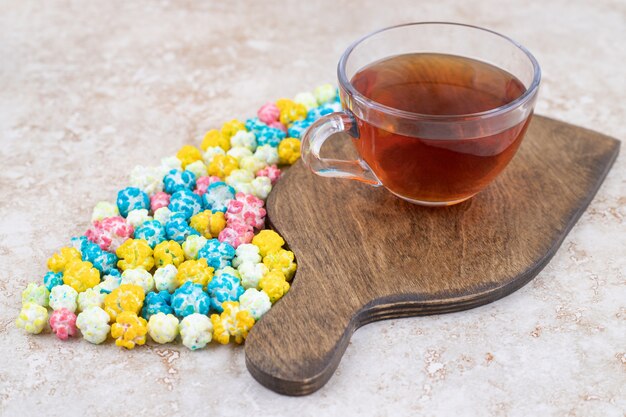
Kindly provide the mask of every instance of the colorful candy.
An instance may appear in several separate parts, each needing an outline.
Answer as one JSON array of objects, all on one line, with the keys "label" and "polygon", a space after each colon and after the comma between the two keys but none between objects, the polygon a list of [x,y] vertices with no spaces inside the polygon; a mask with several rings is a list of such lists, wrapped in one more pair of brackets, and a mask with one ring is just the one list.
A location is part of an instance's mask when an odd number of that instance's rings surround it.
[{"label": "colorful candy", "polygon": [[188,220],[186,214],[177,212],[171,215],[169,221],[165,225],[166,238],[177,243],[182,244],[189,236],[194,235],[200,235],[197,231],[189,225]]},{"label": "colorful candy", "polygon": [[49,306],[54,310],[65,308],[70,311],[75,312],[77,307],[77,298],[78,294],[76,290],[68,285],[62,285],[56,286],[50,291]]},{"label": "colorful candy", "polygon": [[201,144],[201,149],[206,152],[208,149],[218,147],[225,152],[230,149],[230,138],[223,135],[219,130],[214,129],[207,132],[204,137]]},{"label": "colorful candy", "polygon": [[277,271],[282,273],[285,277],[287,281],[290,281],[296,272],[297,266],[294,260],[294,256],[293,252],[281,249],[276,252],[268,253],[263,259],[263,263],[268,267],[269,271]]},{"label": "colorful candy", "polygon": [[117,205],[105,201],[101,201],[96,204],[92,212],[91,221],[93,222],[104,219],[104,218],[113,217],[119,216],[119,211]]},{"label": "colorful candy", "polygon": [[40,285],[30,282],[27,287],[22,293],[22,304],[30,303],[34,303],[39,305],[46,308],[49,304],[49,300],[50,292],[45,285]]},{"label": "colorful candy", "polygon": [[289,283],[286,281],[285,277],[281,272],[275,271],[270,271],[264,276],[259,280],[258,284],[259,288],[265,292],[269,297],[272,304],[286,294],[290,287]]},{"label": "colorful candy", "polygon": [[182,343],[191,350],[195,350],[203,348],[212,340],[213,328],[212,321],[206,315],[194,313],[186,316],[181,321],[179,326]]},{"label": "colorful candy", "polygon": [[213,325],[214,335],[215,340],[222,344],[227,344],[232,336],[235,342],[239,344],[243,342],[247,336],[255,321],[249,311],[240,309],[238,302],[224,302],[222,307],[223,311],[220,315],[216,314],[211,315],[211,321]]},{"label": "colorful candy", "polygon": [[190,164],[196,161],[202,161],[202,155],[199,149],[193,146],[189,145],[185,145],[177,152],[176,156],[181,162],[182,168],[185,169]]},{"label": "colorful candy", "polygon": [[210,305],[210,297],[204,292],[201,284],[196,284],[191,281],[186,281],[182,286],[176,289],[171,299],[171,306],[178,317],[183,317],[196,313],[207,315],[208,313]]},{"label": "colorful candy", "polygon": [[259,282],[263,276],[265,276],[269,271],[267,267],[262,263],[244,262],[238,267],[238,271],[240,275],[242,284],[245,289],[254,288],[259,288]]},{"label": "colorful candy", "polygon": [[65,308],[61,308],[52,312],[49,319],[49,323],[52,331],[60,340],[66,340],[75,335],[77,331],[76,324],[77,317],[74,313]]},{"label": "colorful candy", "polygon": [[263,291],[259,291],[254,288],[249,288],[243,293],[239,299],[240,307],[243,310],[247,310],[256,322],[268,311],[269,311],[272,305],[268,295]]},{"label": "colorful candy", "polygon": [[148,209],[150,206],[150,202],[148,194],[136,187],[128,187],[118,192],[117,199],[117,207],[122,217],[126,217],[131,210],[140,209]]},{"label": "colorful candy", "polygon": [[264,225],[266,211],[263,207],[264,201],[250,194],[237,193],[234,199],[229,201],[227,210],[225,216],[229,225],[234,222],[248,225],[254,228],[261,229]]},{"label": "colorful candy", "polygon": [[131,172],[129,180],[131,186],[139,189],[148,195],[151,196],[162,191],[163,189],[163,176],[160,167],[152,167],[136,166]]},{"label": "colorful candy", "polygon": [[48,318],[48,312],[46,308],[36,303],[27,303],[23,305],[16,321],[16,326],[32,334],[40,334],[47,322]]},{"label": "colorful candy", "polygon": [[256,173],[257,177],[268,177],[271,181],[271,185],[275,185],[281,175],[281,170],[275,165],[271,165],[260,170]]},{"label": "colorful candy", "polygon": [[146,296],[143,307],[141,311],[141,315],[144,319],[149,320],[153,314],[154,315],[158,313],[171,314],[173,310],[170,305],[171,299],[171,294],[167,291],[161,291],[159,292],[150,292],[146,294]]},{"label": "colorful candy", "polygon": [[[202,160],[198,160],[192,163],[191,163],[186,166],[185,170],[190,172],[194,174],[195,175],[197,179],[202,177],[206,177],[208,172],[206,166]],[[196,182],[196,187],[197,185],[197,180]]]},{"label": "colorful candy", "polygon": [[294,138],[286,138],[281,141],[278,148],[278,153],[281,164],[292,164],[296,162],[300,157],[301,153],[301,145],[299,140]]},{"label": "colorful candy", "polygon": [[189,281],[201,285],[204,289],[213,276],[214,268],[207,266],[207,259],[199,259],[197,260],[187,260],[180,264],[176,277],[179,285],[180,286]]},{"label": "colorful candy", "polygon": [[165,241],[155,246],[154,251],[154,255],[155,265],[159,268],[170,264],[176,267],[178,267],[185,259],[183,250],[180,244],[175,241]]},{"label": "colorful candy", "polygon": [[335,88],[330,84],[325,84],[317,87],[314,91],[314,95],[317,101],[318,105],[320,105],[331,101],[335,99],[337,92]]},{"label": "colorful candy", "polygon": [[116,322],[111,327],[111,336],[116,339],[116,345],[128,349],[132,349],[137,345],[142,345],[146,342],[147,324],[146,320],[141,317],[138,317],[137,314],[131,311],[122,311],[116,318]]},{"label": "colorful candy", "polygon": [[109,322],[110,318],[108,314],[100,307],[90,307],[82,312],[77,316],[76,323],[77,328],[80,329],[84,339],[93,344],[99,344],[105,341],[110,330]]},{"label": "colorful candy", "polygon": [[207,291],[211,299],[211,307],[218,312],[222,312],[222,303],[226,301],[237,301],[244,292],[244,288],[242,287],[238,278],[232,275],[224,273],[212,279],[207,286]]},{"label": "colorful candy", "polygon": [[210,210],[206,210],[193,216],[190,220],[190,226],[196,230],[200,235],[208,239],[217,237],[226,225],[226,220],[223,212],[219,211],[213,212]]},{"label": "colorful candy", "polygon": [[68,264],[76,260],[81,261],[81,252],[74,248],[67,247],[63,247],[58,252],[48,259],[47,263],[48,269],[55,273],[63,272]]},{"label": "colorful candy", "polygon": [[46,287],[48,290],[52,290],[53,287],[64,284],[63,283],[63,273],[59,272],[57,273],[50,271],[44,275],[43,282]]},{"label": "colorful candy", "polygon": [[285,242],[280,235],[274,231],[270,230],[261,230],[253,239],[251,243],[259,247],[259,252],[262,257],[265,257],[267,254],[279,251],[285,243]]},{"label": "colorful candy", "polygon": [[104,304],[104,309],[109,315],[111,320],[114,321],[118,315],[125,311],[132,312],[137,315],[142,307],[145,296],[143,288],[137,285],[129,284],[122,284],[105,297]]},{"label": "colorful candy", "polygon": [[179,332],[179,320],[172,314],[168,314],[161,312],[159,312],[150,316],[148,322],[148,333],[155,342],[162,344],[168,343],[174,341]]},{"label": "colorful candy", "polygon": [[196,182],[196,177],[192,172],[188,171],[184,171],[173,169],[164,177],[164,189],[166,193],[172,194],[178,191],[186,189],[189,190],[193,190],[195,186]]},{"label": "colorful candy", "polygon": [[148,243],[151,248],[154,248],[158,244],[162,242],[166,239],[166,234],[165,229],[161,222],[157,220],[151,220],[147,221],[135,230],[135,238],[144,240]]},{"label": "colorful candy", "polygon": [[142,288],[145,294],[153,290],[154,290],[154,280],[152,274],[144,269],[140,267],[137,268],[127,269],[122,273],[121,278],[121,284],[133,284],[138,286]]},{"label": "colorful candy", "polygon": [[93,287],[95,288],[90,288],[83,292],[79,293],[77,298],[78,310],[84,311],[92,307],[102,307],[104,304],[104,299],[108,293],[101,292],[99,288]]},{"label": "colorful candy", "polygon": [[91,288],[100,283],[100,273],[97,269],[93,268],[93,264],[91,262],[83,261],[74,261],[66,267],[63,277],[64,284],[68,285],[75,289],[78,292],[82,292],[89,288]]},{"label": "colorful candy", "polygon": [[150,208],[152,212],[156,212],[159,208],[166,207],[169,205],[170,198],[170,194],[162,191],[151,195],[150,200]]},{"label": "colorful candy", "polygon": [[223,124],[221,130],[222,135],[226,138],[230,140],[235,134],[241,130],[245,130],[246,128],[244,124],[236,119],[230,121]]},{"label": "colorful candy", "polygon": [[[230,138],[231,149],[242,148],[246,149],[251,152],[254,152],[257,146],[256,138],[254,133],[250,132],[245,130],[240,130],[234,135]],[[228,153],[230,156],[230,151]]]},{"label": "colorful candy", "polygon": [[174,193],[171,197],[170,203],[168,207],[171,212],[182,213],[185,219],[188,219],[202,211],[203,206],[202,199],[199,195],[187,189],[183,189]]},{"label": "colorful candy", "polygon": [[139,227],[145,223],[153,219],[149,214],[148,209],[134,209],[136,210],[131,210],[128,214],[126,218],[127,223],[135,229]]},{"label": "colorful candy", "polygon": [[228,176],[231,172],[239,167],[239,163],[234,157],[227,155],[216,155],[208,166],[208,174],[212,176],[216,176],[222,178],[222,179]]},{"label": "colorful candy", "polygon": [[178,288],[177,272],[177,268],[172,264],[168,264],[164,266],[159,268],[155,272],[153,277],[155,282],[155,286],[157,291],[167,291],[171,293],[175,291],[176,288]]},{"label": "colorful candy", "polygon": [[209,266],[213,267],[215,270],[223,268],[231,265],[231,262],[235,255],[235,249],[229,244],[225,242],[221,242],[217,239],[210,239],[198,253],[198,259],[203,258],[207,260]]},{"label": "colorful candy", "polygon": [[232,261],[232,265],[237,268],[245,262],[256,263],[261,262],[262,258],[259,254],[259,250],[258,246],[251,244],[241,244],[236,250],[236,254]]},{"label": "colorful candy", "polygon": [[91,228],[88,229],[85,235],[90,241],[98,245],[102,250],[115,252],[122,243],[133,236],[134,228],[127,220],[119,216],[109,217],[94,222]]}]

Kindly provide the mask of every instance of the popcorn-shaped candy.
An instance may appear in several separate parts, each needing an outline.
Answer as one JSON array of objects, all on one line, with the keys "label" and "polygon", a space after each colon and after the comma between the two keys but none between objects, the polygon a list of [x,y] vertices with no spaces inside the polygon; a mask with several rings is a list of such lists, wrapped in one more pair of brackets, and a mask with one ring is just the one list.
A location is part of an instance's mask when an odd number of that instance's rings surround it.
[{"label": "popcorn-shaped candy", "polygon": [[75,312],[77,307],[77,298],[78,294],[76,290],[68,285],[62,285],[56,286],[50,291],[49,306],[54,310],[65,308],[70,311]]},{"label": "popcorn-shaped candy", "polygon": [[201,148],[205,151],[209,150],[207,149],[218,147],[224,151],[228,151],[230,148],[230,137],[225,137],[219,130],[213,129],[206,133],[201,144]]},{"label": "popcorn-shaped candy", "polygon": [[186,189],[178,191],[171,196],[169,207],[170,211],[183,214],[186,220],[187,219],[201,211],[203,206],[202,199],[200,196],[189,190]]},{"label": "popcorn-shaped candy", "polygon": [[308,111],[312,108],[317,107],[318,105],[315,95],[310,92],[302,92],[297,94],[294,98],[294,102],[297,103],[302,104],[306,109]]},{"label": "popcorn-shaped candy", "polygon": [[225,215],[229,228],[232,223],[240,223],[248,225],[255,228],[263,228],[266,214],[266,211],[263,207],[264,201],[250,194],[237,193],[234,199],[229,202],[227,211]]},{"label": "popcorn-shaped candy", "polygon": [[254,173],[263,168],[267,166],[267,164],[264,160],[258,159],[254,156],[249,157],[245,157],[241,159],[240,165],[241,169],[250,171]]},{"label": "popcorn-shaped candy", "polygon": [[142,288],[145,294],[154,290],[154,280],[152,275],[147,271],[140,267],[139,268],[129,269],[125,270],[122,274],[121,279],[121,284],[131,284],[136,285]]},{"label": "popcorn-shaped candy", "polygon": [[268,254],[263,258],[263,263],[267,266],[270,271],[278,271],[282,273],[285,277],[287,281],[290,281],[293,277],[297,268],[297,266],[294,260],[294,256],[293,252],[281,249],[279,251]]},{"label": "popcorn-shaped candy", "polygon": [[77,333],[76,322],[77,316],[72,312],[65,308],[61,308],[52,312],[49,319],[49,323],[53,333],[61,340],[66,340]]},{"label": "popcorn-shaped candy", "polygon": [[236,119],[230,121],[223,124],[221,130],[222,135],[229,140],[238,132],[246,129],[245,124]]},{"label": "popcorn-shaped candy", "polygon": [[186,166],[185,170],[193,173],[196,177],[197,178],[207,176],[207,168],[203,161],[202,160],[198,160]]},{"label": "popcorn-shaped candy", "polygon": [[270,123],[267,125],[271,128],[274,128],[279,130],[283,132],[283,133],[287,133],[288,130],[286,126],[279,121],[275,121]]},{"label": "popcorn-shaped candy", "polygon": [[16,321],[16,326],[32,334],[40,334],[48,320],[48,312],[46,308],[36,303],[27,303],[23,305]]},{"label": "popcorn-shaped candy", "polygon": [[257,146],[269,145],[275,147],[280,143],[280,141],[286,137],[286,132],[278,128],[268,126],[268,127],[261,131],[257,135]]},{"label": "popcorn-shaped candy", "polygon": [[145,239],[128,239],[117,249],[116,254],[120,259],[117,264],[122,271],[129,269],[142,268],[149,271],[154,265],[153,250]]},{"label": "popcorn-shaped candy", "polygon": [[46,288],[50,291],[53,287],[64,284],[63,283],[63,273],[59,272],[57,273],[50,271],[44,275],[43,282]]},{"label": "popcorn-shaped candy", "polygon": [[[225,180],[226,183],[236,189],[242,184],[248,184],[253,181],[255,177],[253,172],[241,169],[238,169],[231,172],[231,173]],[[240,149],[239,147],[234,149]]]},{"label": "popcorn-shaped candy", "polygon": [[268,177],[270,180],[272,186],[276,184],[281,175],[281,171],[276,165],[272,165],[267,167],[266,167],[258,171],[257,170],[256,176],[259,177]]},{"label": "popcorn-shaped candy", "polygon": [[240,278],[240,275],[238,271],[234,268],[230,266],[229,266],[222,268],[215,271],[214,276],[215,277],[219,276],[223,274],[229,274],[238,278]]},{"label": "popcorn-shaped candy", "polygon": [[138,314],[143,304],[145,297],[145,293],[142,287],[132,284],[121,284],[118,288],[114,289],[111,293],[106,295],[104,302],[104,309],[110,317],[111,321],[115,321],[116,317],[125,311],[131,312],[135,314]]},{"label": "popcorn-shaped candy", "polygon": [[239,299],[240,309],[249,311],[254,320],[257,321],[270,309],[272,305],[268,295],[264,292],[253,288],[248,288]]},{"label": "popcorn-shaped candy", "polygon": [[330,102],[334,100],[337,94],[337,90],[330,84],[324,84],[317,87],[314,91],[314,95],[317,101],[318,105],[321,105],[325,103]]},{"label": "popcorn-shaped candy", "polygon": [[212,280],[214,268],[207,266],[207,259],[201,259],[197,260],[188,260],[180,264],[177,274],[177,278],[179,286],[182,286],[185,282],[190,281],[196,284],[200,284],[204,288],[206,288],[207,283]]},{"label": "popcorn-shaped candy", "polygon": [[245,261],[239,265],[238,270],[240,275],[242,286],[246,289],[259,287],[259,282],[263,276],[265,276],[269,271],[267,267],[262,263],[254,263],[249,261]]},{"label": "popcorn-shaped candy", "polygon": [[[172,213],[171,212],[168,207],[162,207],[158,209],[157,209],[154,214],[154,220],[159,221],[162,225],[166,225],[169,221]],[[168,199],[168,203],[169,205],[169,201]]]},{"label": "popcorn-shaped candy", "polygon": [[97,269],[93,268],[93,264],[91,262],[83,261],[74,261],[67,266],[63,275],[64,284],[68,285],[73,288],[78,292],[82,292],[89,288],[93,287],[100,283],[100,273]]},{"label": "popcorn-shaped candy", "polygon": [[262,200],[268,199],[267,198],[272,189],[272,183],[269,177],[256,177],[250,184],[250,194]]},{"label": "popcorn-shaped candy", "polygon": [[268,128],[268,125],[257,117],[253,118],[251,118],[246,120],[245,126],[247,130],[253,133],[258,137],[259,133]]},{"label": "popcorn-shaped candy", "polygon": [[[232,157],[236,159],[238,163],[245,157],[252,156],[253,152],[247,148],[245,147],[233,147],[228,151],[227,155]],[[238,171],[236,170],[232,171],[234,172]]]},{"label": "popcorn-shaped candy", "polygon": [[225,212],[229,201],[235,198],[235,190],[230,186],[223,182],[217,182],[212,184],[208,187],[207,192],[202,196],[205,208],[214,212],[217,211]]},{"label": "popcorn-shaped candy", "polygon": [[148,194],[136,187],[126,187],[118,192],[117,199],[117,203],[118,209],[122,217],[126,217],[130,211],[137,209],[148,209],[150,206],[150,202]]},{"label": "popcorn-shaped candy", "polygon": [[237,160],[234,157],[226,155],[216,155],[208,166],[208,174],[212,176],[217,176],[223,179],[229,175],[233,170],[237,169],[239,165]]},{"label": "popcorn-shaped candy", "polygon": [[167,291],[171,293],[178,287],[178,282],[176,278],[177,272],[177,268],[172,264],[169,264],[157,269],[154,274],[155,287],[157,291]]},{"label": "popcorn-shaped candy", "polygon": [[[94,222],[91,228],[88,229],[85,234],[88,240],[98,245],[102,250],[109,251],[115,251],[122,243],[133,235],[134,229],[132,225],[127,222],[127,220],[119,216],[102,219]],[[86,247],[90,247],[85,243],[83,243],[81,251],[84,251]],[[147,210],[145,212],[147,216]],[[131,211],[132,213],[136,211]]]},{"label": "popcorn-shaped candy", "polygon": [[312,120],[307,119],[295,122],[289,127],[288,132],[288,137],[294,138],[301,139],[304,133],[313,122]]},{"label": "popcorn-shaped candy", "polygon": [[100,307],[90,307],[79,314],[76,320],[76,326],[80,329],[84,339],[93,344],[99,344],[105,341],[110,330],[109,322],[110,318],[108,314]]},{"label": "popcorn-shaped candy", "polygon": [[222,303],[226,301],[237,301],[244,291],[244,288],[242,287],[238,278],[232,275],[224,273],[219,276],[212,279],[207,286],[207,291],[211,299],[211,307],[218,312],[222,312]]},{"label": "popcorn-shaped candy", "polygon": [[249,311],[241,309],[238,302],[223,302],[223,311],[220,315],[214,314],[210,317],[214,330],[214,337],[220,344],[227,344],[232,336],[237,344],[242,344],[255,322]]},{"label": "popcorn-shaped candy", "polygon": [[149,320],[153,314],[154,315],[158,313],[169,314],[174,313],[170,305],[171,297],[170,293],[166,291],[161,291],[159,292],[151,292],[147,293],[141,313],[141,315],[144,319]]},{"label": "popcorn-shaped candy", "polygon": [[226,220],[224,215],[221,211],[211,212],[211,210],[206,210],[197,214],[190,219],[190,226],[193,228],[204,237],[208,239],[215,237],[217,237],[226,225]]},{"label": "popcorn-shaped candy", "polygon": [[235,148],[240,147],[245,148],[252,152],[256,149],[257,143],[255,134],[253,132],[249,132],[245,130],[239,130],[236,134],[232,136],[230,140],[231,148]]},{"label": "popcorn-shaped candy", "polygon": [[236,249],[239,245],[243,244],[250,243],[254,235],[253,228],[249,225],[244,223],[234,222],[230,222],[226,228],[222,230],[218,236],[218,240],[229,244]]},{"label": "popcorn-shaped candy", "polygon": [[259,282],[259,288],[264,291],[268,295],[270,300],[273,304],[285,294],[286,294],[290,287],[289,283],[286,281],[285,277],[281,272],[277,271],[269,271]]},{"label": "popcorn-shaped candy", "polygon": [[207,148],[203,155],[203,160],[206,166],[210,165],[214,158],[218,155],[226,155],[226,151],[220,147],[218,146],[214,146],[216,147],[211,147]]},{"label": "popcorn-shaped candy", "polygon": [[166,223],[165,228],[166,234],[166,238],[181,244],[191,235],[199,235],[199,233],[188,224],[186,215],[182,213],[174,213],[170,218],[170,220]]},{"label": "popcorn-shaped candy", "polygon": [[153,248],[158,244],[166,240],[166,235],[164,226],[157,220],[151,220],[144,223],[139,227],[135,231],[135,239],[141,239],[146,240],[151,248]]},{"label": "popcorn-shaped candy", "polygon": [[58,252],[48,259],[47,264],[48,268],[54,273],[63,272],[68,264],[76,260],[81,261],[81,253],[77,249],[68,247],[62,247]]},{"label": "popcorn-shaped candy", "polygon": [[193,192],[200,196],[201,196],[205,194],[210,184],[217,182],[219,182],[222,180],[218,177],[214,176],[202,176],[197,179],[196,184],[196,188]]},{"label": "popcorn-shaped candy", "polygon": [[92,288],[93,290],[98,291],[106,296],[106,295],[110,293],[121,285],[121,276],[110,275],[106,275],[101,283]]},{"label": "popcorn-shaped candy", "polygon": [[212,340],[213,328],[212,322],[206,315],[198,314],[192,314],[183,318],[179,325],[179,329],[182,341],[185,346],[192,350],[200,349],[204,347]]},{"label": "popcorn-shaped candy", "polygon": [[280,111],[280,115],[279,120],[283,125],[288,125],[298,120],[303,120],[307,115],[307,110],[305,106],[301,104],[295,102],[289,99],[279,99],[276,104]]},{"label": "popcorn-shaped candy", "polygon": [[137,166],[131,171],[129,183],[133,187],[138,188],[150,196],[163,190],[163,176],[161,167],[149,167]]},{"label": "popcorn-shaped candy", "polygon": [[163,177],[172,170],[177,170],[182,171],[182,162],[175,156],[172,156],[161,159],[160,170]]},{"label": "popcorn-shaped candy", "polygon": [[267,254],[279,251],[285,243],[283,239],[279,234],[272,230],[261,230],[253,239],[251,243],[259,247],[259,252],[262,257],[268,256]]},{"label": "popcorn-shaped candy", "polygon": [[196,182],[196,178],[193,173],[189,171],[172,170],[163,178],[164,184],[164,189],[166,193],[172,194],[183,189],[192,190],[194,189]]},{"label": "popcorn-shaped candy", "polygon": [[175,314],[180,317],[185,317],[192,314],[197,313],[205,315],[208,314],[210,303],[210,297],[204,292],[201,284],[196,284],[191,281],[187,281],[173,293],[171,300],[171,306],[173,309]]},{"label": "popcorn-shaped candy", "polygon": [[112,203],[104,201],[99,201],[96,205],[93,210],[91,220],[93,222],[109,217],[114,217],[119,216],[119,211],[116,205]]},{"label": "popcorn-shaped candy", "polygon": [[280,111],[276,104],[271,102],[269,102],[260,107],[257,113],[258,119],[262,122],[266,124],[279,120],[280,115]]},{"label": "popcorn-shaped candy", "polygon": [[116,339],[116,345],[128,349],[132,349],[137,345],[141,345],[145,344],[147,331],[147,323],[145,319],[137,316],[137,314],[131,311],[122,311],[116,318],[116,322],[111,327],[111,336]]},{"label": "popcorn-shaped candy", "polygon": [[276,148],[269,145],[258,146],[254,154],[254,157],[259,160],[265,162],[266,166],[267,165],[277,164],[279,159],[278,153]]},{"label": "popcorn-shaped candy", "polygon": [[49,302],[50,291],[48,289],[45,285],[40,285],[30,282],[27,287],[22,293],[22,304],[33,303],[46,307],[48,306]]},{"label": "popcorn-shaped candy", "polygon": [[294,138],[287,138],[280,142],[278,149],[278,153],[281,164],[292,164],[296,162],[300,157],[301,153],[301,144],[299,140]]},{"label": "popcorn-shaped candy", "polygon": [[332,113],[333,112],[338,112],[342,110],[342,108],[341,103],[337,101],[332,101],[334,102],[329,102],[322,105],[319,108],[323,111]]},{"label": "popcorn-shaped candy", "polygon": [[176,156],[181,162],[182,168],[185,169],[190,164],[196,161],[202,160],[202,155],[199,149],[193,146],[189,145],[185,145],[177,152]]},{"label": "popcorn-shaped candy", "polygon": [[217,239],[210,239],[198,253],[198,259],[202,258],[206,259],[209,266],[215,269],[214,270],[223,268],[231,265],[232,260],[235,255],[235,249],[229,244],[225,242],[221,242]]},{"label": "popcorn-shaped candy", "polygon": [[166,207],[169,205],[171,195],[167,193],[162,191],[154,194],[150,197],[150,207],[153,213],[157,211],[159,208]]},{"label": "popcorn-shaped candy", "polygon": [[332,107],[325,105],[321,105],[323,106],[316,107],[309,110],[307,114],[307,119],[310,123],[314,122],[323,116],[331,113],[334,111]]},{"label": "popcorn-shaped candy", "polygon": [[80,236],[78,237],[72,237],[70,241],[71,247],[77,250],[82,254],[82,250],[83,246],[89,243],[89,242],[86,236]]},{"label": "popcorn-shaped candy", "polygon": [[184,260],[184,253],[180,244],[174,241],[164,241],[156,246],[154,250],[154,254],[155,264],[158,268],[168,265],[172,264],[177,268]]},{"label": "popcorn-shaped candy", "polygon": [[149,214],[149,211],[146,209],[138,209],[134,210],[131,210],[126,218],[127,223],[135,229],[139,227],[144,224],[144,223],[153,219]]},{"label": "popcorn-shaped candy", "polygon": [[197,255],[199,250],[206,244],[207,240],[204,236],[190,235],[192,236],[188,236],[182,246],[183,251],[186,259],[189,260],[193,260],[197,259]]},{"label": "popcorn-shaped candy", "polygon": [[[82,251],[82,258],[86,261],[91,263],[97,270],[106,275],[117,272],[116,266],[118,259],[115,254],[103,250],[96,244],[88,241],[83,244]],[[113,246],[114,242],[110,245]]]},{"label": "popcorn-shaped candy", "polygon": [[95,287],[87,289],[86,291],[79,293],[77,298],[78,310],[84,311],[91,307],[102,307],[104,304],[104,299],[107,294],[100,291],[100,288]]},{"label": "popcorn-shaped candy", "polygon": [[262,258],[259,254],[259,248],[252,244],[242,244],[236,248],[236,256],[232,259],[232,264],[236,269],[245,262],[248,262],[256,264],[261,262]]},{"label": "popcorn-shaped candy", "polygon": [[158,313],[151,315],[148,321],[148,333],[155,342],[162,344],[168,343],[174,341],[179,332],[179,320],[172,314],[166,314],[162,312],[158,312]]}]

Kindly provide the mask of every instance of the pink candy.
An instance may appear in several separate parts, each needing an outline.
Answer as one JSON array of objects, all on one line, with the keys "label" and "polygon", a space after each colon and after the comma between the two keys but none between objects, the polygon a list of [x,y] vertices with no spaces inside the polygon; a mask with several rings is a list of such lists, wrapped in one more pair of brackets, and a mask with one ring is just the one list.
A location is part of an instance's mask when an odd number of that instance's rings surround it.
[{"label": "pink candy", "polygon": [[268,124],[269,127],[275,128],[280,130],[284,132],[285,133],[287,133],[287,127],[278,121],[274,121]]},{"label": "pink candy", "polygon": [[165,192],[158,192],[156,193],[150,197],[150,204],[152,212],[156,212],[159,208],[166,207],[169,205],[171,195]]},{"label": "pink candy", "polygon": [[227,227],[231,227],[231,224],[240,223],[259,229],[263,228],[266,214],[266,211],[263,207],[264,201],[250,194],[245,194],[240,192],[236,194],[235,198],[228,203],[228,207],[225,216],[227,220]]},{"label": "pink candy", "polygon": [[257,115],[260,121],[269,125],[273,122],[278,121],[280,116],[280,111],[276,105],[272,102],[268,102],[262,106],[257,112]]},{"label": "pink candy", "polygon": [[252,226],[243,223],[237,222],[229,222],[226,228],[223,229],[219,234],[218,239],[220,242],[224,242],[228,243],[236,249],[240,245],[246,243],[250,243],[254,236],[254,234]]},{"label": "pink candy", "polygon": [[207,190],[209,185],[213,184],[213,183],[221,181],[220,177],[214,176],[202,176],[204,177],[199,177],[196,182],[196,188],[193,192],[201,196],[205,194]]},{"label": "pink candy", "polygon": [[89,240],[99,245],[101,249],[113,252],[115,252],[121,244],[133,235],[134,231],[133,227],[127,223],[123,217],[118,216],[114,217],[110,217],[94,222],[92,227],[84,234]]},{"label": "pink candy", "polygon": [[76,315],[67,309],[65,308],[61,308],[52,312],[50,316],[49,323],[52,330],[60,340],[66,340],[70,337],[75,335],[77,331],[76,324]]},{"label": "pink candy", "polygon": [[258,171],[256,174],[257,177],[261,176],[265,176],[270,178],[272,185],[275,185],[281,175],[281,170],[274,164],[275,165],[268,166]]}]

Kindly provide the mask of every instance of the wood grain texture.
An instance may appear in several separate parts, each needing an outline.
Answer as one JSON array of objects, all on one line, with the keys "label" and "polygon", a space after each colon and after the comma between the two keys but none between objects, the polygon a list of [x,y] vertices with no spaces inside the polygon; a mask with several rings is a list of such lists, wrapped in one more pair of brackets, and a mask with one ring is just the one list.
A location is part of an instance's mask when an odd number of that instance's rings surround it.
[{"label": "wood grain texture", "polygon": [[[389,318],[444,313],[472,308],[502,298],[528,283],[548,262],[592,199],[609,170],[619,151],[619,141],[598,133],[535,115],[517,155],[500,177],[484,191],[469,201],[448,208],[426,208],[407,203],[381,188],[375,189],[353,181],[324,179],[313,175],[301,162],[291,168],[273,190],[267,203],[268,214],[272,227],[282,234],[298,262],[298,270],[290,292],[255,325],[246,342],[245,349],[247,368],[260,383],[277,392],[290,395],[306,395],[322,387],[333,374],[353,332],[366,323]],[[329,144],[333,153],[344,151],[352,145],[346,140]]]}]

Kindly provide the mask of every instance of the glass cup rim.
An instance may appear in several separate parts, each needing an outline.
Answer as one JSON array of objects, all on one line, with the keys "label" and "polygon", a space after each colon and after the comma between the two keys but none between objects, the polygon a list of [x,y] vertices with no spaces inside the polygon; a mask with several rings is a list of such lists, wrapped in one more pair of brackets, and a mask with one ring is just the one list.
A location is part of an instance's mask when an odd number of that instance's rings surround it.
[{"label": "glass cup rim", "polygon": [[[509,37],[492,30],[473,25],[460,23],[439,21],[429,21],[425,22],[411,22],[385,27],[371,32],[354,41],[344,52],[339,61],[337,68],[338,79],[341,87],[348,92],[353,100],[361,104],[387,114],[398,117],[418,121],[428,120],[433,121],[448,121],[460,119],[464,120],[485,118],[500,115],[518,107],[531,100],[538,89],[541,78],[541,69],[536,59],[531,52],[518,42]],[[347,77],[346,68],[347,62],[354,49],[366,40],[383,32],[404,27],[424,25],[443,25],[458,26],[483,31],[501,37],[523,52],[533,65],[533,78],[531,84],[521,96],[510,102],[498,107],[480,112],[466,114],[444,115],[432,115],[412,112],[394,108],[375,101],[358,92]]]}]

